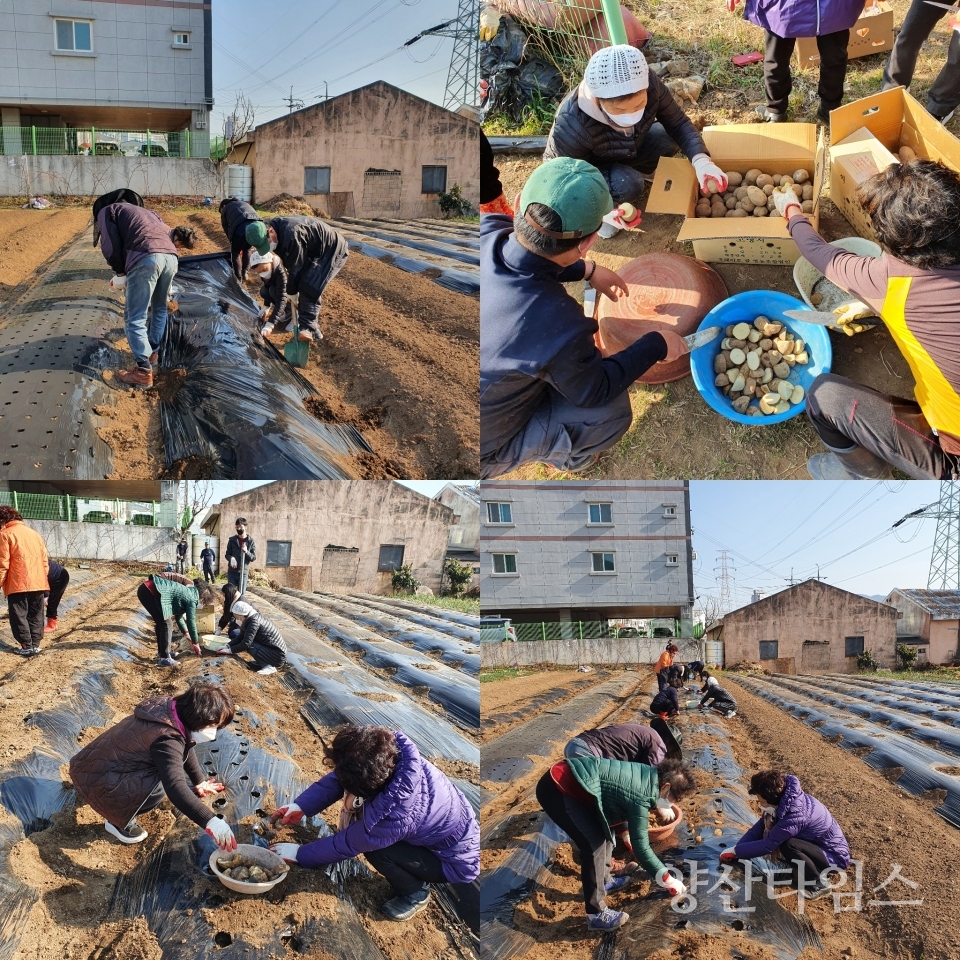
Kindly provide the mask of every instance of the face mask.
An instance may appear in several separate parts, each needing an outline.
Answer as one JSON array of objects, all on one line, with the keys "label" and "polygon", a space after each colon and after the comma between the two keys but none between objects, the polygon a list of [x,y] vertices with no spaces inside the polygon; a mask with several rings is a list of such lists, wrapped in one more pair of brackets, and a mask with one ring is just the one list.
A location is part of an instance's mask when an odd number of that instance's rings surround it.
[{"label": "face mask", "polygon": [[236,527],[237,533],[238,536],[243,536],[245,533],[245,528],[241,527]]},{"label": "face mask", "polygon": [[761,813],[772,816],[776,814],[776,808],[769,806],[761,806]]},{"label": "face mask", "polygon": [[643,109],[636,112],[625,114],[615,114],[605,111],[608,117],[620,126],[629,127],[636,125],[643,117],[645,110]]},{"label": "face mask", "polygon": [[262,282],[268,282],[272,276],[273,271],[271,267],[271,269],[265,271],[260,274],[260,278]]},{"label": "face mask", "polygon": [[217,727],[208,727],[198,731],[190,731],[190,736],[195,743],[203,743],[212,742],[216,740],[218,729]]},{"label": "face mask", "polygon": [[269,247],[271,251],[275,251],[277,244],[276,242],[270,242]]}]

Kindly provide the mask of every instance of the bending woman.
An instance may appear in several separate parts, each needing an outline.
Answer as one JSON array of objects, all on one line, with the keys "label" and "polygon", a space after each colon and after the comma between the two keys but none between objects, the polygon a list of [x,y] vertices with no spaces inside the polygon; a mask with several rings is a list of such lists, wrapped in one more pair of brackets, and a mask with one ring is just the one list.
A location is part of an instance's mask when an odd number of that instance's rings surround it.
[{"label": "bending woman", "polygon": [[158,665],[162,667],[177,667],[181,664],[174,658],[172,648],[174,620],[183,636],[189,636],[195,654],[201,655],[196,619],[197,606],[207,606],[214,603],[215,595],[209,584],[200,579],[192,580],[172,572],[165,572],[162,576],[156,574],[149,577],[138,587],[137,598],[153,619],[158,650]]}]

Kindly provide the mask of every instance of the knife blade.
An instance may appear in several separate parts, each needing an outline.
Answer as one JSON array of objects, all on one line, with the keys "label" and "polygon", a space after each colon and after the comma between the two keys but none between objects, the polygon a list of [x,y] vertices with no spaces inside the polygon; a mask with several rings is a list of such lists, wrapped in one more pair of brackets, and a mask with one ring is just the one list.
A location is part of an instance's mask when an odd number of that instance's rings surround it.
[{"label": "knife blade", "polygon": [[722,332],[722,328],[716,326],[703,329],[685,337],[684,339],[690,351],[692,351],[714,341]]},{"label": "knife blade", "polygon": [[818,325],[831,326],[836,326],[838,319],[834,313],[830,312],[825,312],[793,310],[783,310],[784,316],[791,319]]},{"label": "knife blade", "polygon": [[941,8],[945,10],[956,12],[960,13],[960,6],[952,5],[934,1],[936,0],[924,0],[924,2],[930,5]]}]

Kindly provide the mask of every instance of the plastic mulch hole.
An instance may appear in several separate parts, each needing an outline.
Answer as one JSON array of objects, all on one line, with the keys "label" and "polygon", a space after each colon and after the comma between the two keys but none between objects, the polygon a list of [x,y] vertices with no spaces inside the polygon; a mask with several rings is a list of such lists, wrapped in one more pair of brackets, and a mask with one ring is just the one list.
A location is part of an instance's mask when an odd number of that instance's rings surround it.
[{"label": "plastic mulch hole", "polygon": [[731,922],[731,926],[734,930],[741,931],[745,929],[745,925],[743,921],[738,919]]},{"label": "plastic mulch hole", "polygon": [[688,924],[688,919],[679,919],[675,925],[676,929],[685,929]]},{"label": "plastic mulch hole", "polygon": [[260,791],[251,791],[251,796],[255,798],[259,798],[261,795]]},{"label": "plastic mulch hole", "polygon": [[213,801],[212,807],[219,809],[225,806],[227,802],[226,798],[220,797]]},{"label": "plastic mulch hole", "polygon": [[218,948],[226,947],[232,944],[233,940],[231,934],[221,931],[214,936],[214,942]]}]

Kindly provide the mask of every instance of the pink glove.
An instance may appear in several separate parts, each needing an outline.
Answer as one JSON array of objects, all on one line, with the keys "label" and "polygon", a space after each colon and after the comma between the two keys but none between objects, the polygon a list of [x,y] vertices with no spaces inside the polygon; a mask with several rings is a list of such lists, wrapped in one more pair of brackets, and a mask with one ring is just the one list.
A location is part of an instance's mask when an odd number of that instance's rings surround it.
[{"label": "pink glove", "polygon": [[227,851],[234,851],[237,847],[237,842],[229,825],[222,818],[215,816],[206,824],[205,831],[208,835],[212,837],[220,849]]},{"label": "pink glove", "polygon": [[667,868],[665,868],[656,874],[656,881],[660,886],[664,887],[671,896],[674,897],[687,893],[687,888],[683,882],[672,876]]},{"label": "pink glove", "polygon": [[198,797],[202,798],[216,794],[224,791],[225,787],[223,783],[208,780],[194,786],[194,790]]},{"label": "pink glove", "polygon": [[722,170],[705,154],[700,154],[692,160],[702,194],[706,196],[710,194],[707,183],[712,180],[715,184],[717,193],[721,193],[727,189],[728,179]]},{"label": "pink glove", "polygon": [[735,852],[731,851],[724,851],[719,858],[720,863],[727,864],[735,862],[737,859]]},{"label": "pink glove", "polygon": [[301,808],[295,802],[290,804],[276,809],[270,816],[270,820],[274,822],[279,820],[282,825],[288,825],[298,823],[303,818],[304,814]]},{"label": "pink glove", "polygon": [[194,653],[198,656],[202,656],[202,651],[200,645],[196,643],[191,643],[192,648]]},{"label": "pink glove", "polygon": [[269,849],[280,856],[288,863],[297,863],[297,855],[300,845],[295,843],[278,843],[270,846]]}]

